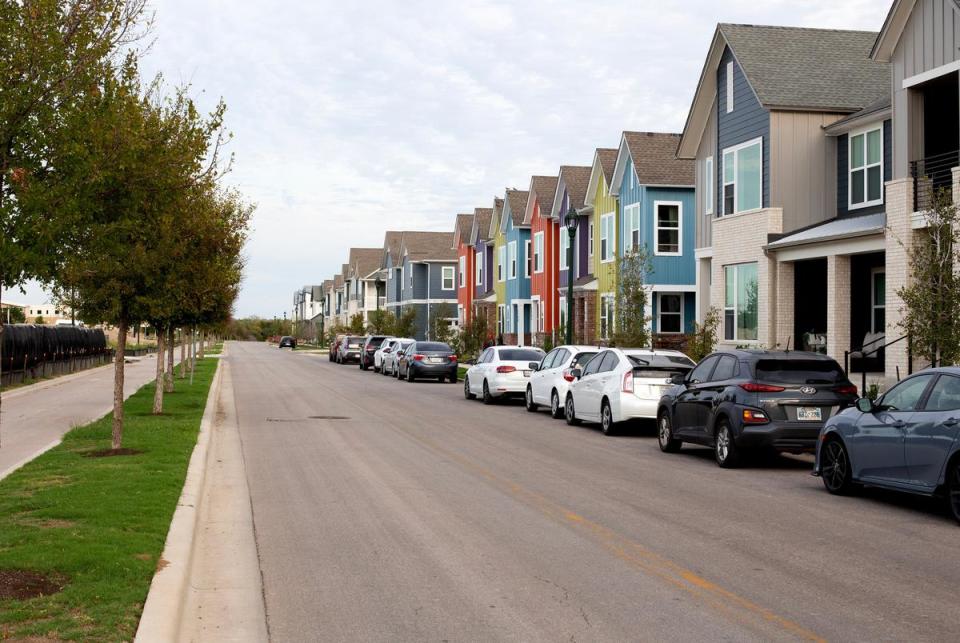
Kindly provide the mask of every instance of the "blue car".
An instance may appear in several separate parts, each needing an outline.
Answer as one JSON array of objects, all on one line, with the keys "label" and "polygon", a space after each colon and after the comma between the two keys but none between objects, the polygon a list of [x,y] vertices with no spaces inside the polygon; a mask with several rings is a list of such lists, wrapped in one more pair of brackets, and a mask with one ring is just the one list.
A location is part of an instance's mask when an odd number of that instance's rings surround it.
[{"label": "blue car", "polygon": [[849,408],[828,420],[822,429],[817,448],[814,475],[820,476],[827,490],[834,494],[845,494],[857,485],[866,485],[924,495],[946,495],[953,516],[960,521],[960,367],[944,367],[924,370],[901,381],[875,401],[864,398],[858,400],[855,407]]}]

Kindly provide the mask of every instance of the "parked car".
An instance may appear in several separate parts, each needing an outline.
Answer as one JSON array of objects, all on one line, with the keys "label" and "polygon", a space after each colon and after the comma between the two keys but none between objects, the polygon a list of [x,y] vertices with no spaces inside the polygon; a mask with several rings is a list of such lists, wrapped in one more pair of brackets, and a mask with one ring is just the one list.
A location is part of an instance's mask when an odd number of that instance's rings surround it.
[{"label": "parked car", "polygon": [[457,356],[448,344],[440,342],[414,341],[406,348],[401,350],[397,364],[398,379],[405,379],[409,382],[413,382],[419,378],[435,378],[440,382],[449,381],[456,384],[458,377],[458,365]]},{"label": "parked car", "polygon": [[957,438],[960,425],[960,367],[943,367],[925,370],[901,381],[874,402],[865,398],[826,421],[818,440],[814,474],[820,476],[827,490],[834,494],[845,494],[857,485],[867,485],[924,495],[946,494],[953,517],[960,523],[960,443]]},{"label": "parked car", "polygon": [[672,386],[672,376],[683,376],[696,365],[691,359],[679,351],[667,350],[627,349],[610,348],[601,352],[588,361],[585,366],[571,371],[572,379],[565,399],[564,414],[568,424],[575,425],[582,421],[599,422],[604,435],[613,435],[617,430],[617,424],[636,419],[656,419],[659,401],[665,390]]},{"label": "parked car", "polygon": [[329,353],[328,357],[330,362],[339,362],[338,356],[339,348],[346,336],[342,334],[337,334],[332,341],[329,346]]},{"label": "parked car", "polygon": [[386,337],[378,335],[368,335],[364,340],[360,356],[360,369],[365,370],[375,366],[374,355],[381,345]]},{"label": "parked car", "polygon": [[337,352],[337,363],[344,364],[351,362],[359,362],[362,349],[365,338],[360,336],[345,336],[341,342]]},{"label": "parked car", "polygon": [[528,411],[535,412],[541,406],[548,406],[552,417],[558,420],[564,416],[564,405],[569,385],[574,379],[571,370],[581,368],[601,350],[595,346],[564,345],[555,348],[545,356],[532,372],[527,385],[525,403]]},{"label": "parked car", "polygon": [[295,349],[297,344],[295,338],[288,336],[282,336],[279,342],[279,348],[288,348]]},{"label": "parked car", "polygon": [[658,419],[658,439],[662,452],[676,452],[684,441],[713,447],[717,464],[722,467],[736,467],[744,451],[763,449],[791,453],[814,452],[823,423],[856,401],[856,389],[835,360],[817,353],[792,351],[732,350],[710,354],[684,377],[677,376],[659,404]]},{"label": "parked car", "polygon": [[464,397],[469,400],[479,397],[486,404],[491,404],[499,398],[524,396],[532,371],[531,362],[542,362],[545,355],[544,351],[538,348],[511,346],[495,346],[486,349],[472,366],[468,370],[464,379]]},{"label": "parked car", "polygon": [[382,372],[382,368],[384,351],[392,352],[391,343],[400,338],[390,337],[389,336],[384,338],[374,353],[374,362],[373,364],[374,372]]},{"label": "parked car", "polygon": [[392,375],[396,378],[399,378],[397,364],[404,351],[415,341],[411,339],[393,339],[388,347],[389,351],[385,349],[382,355],[381,373],[385,375]]}]

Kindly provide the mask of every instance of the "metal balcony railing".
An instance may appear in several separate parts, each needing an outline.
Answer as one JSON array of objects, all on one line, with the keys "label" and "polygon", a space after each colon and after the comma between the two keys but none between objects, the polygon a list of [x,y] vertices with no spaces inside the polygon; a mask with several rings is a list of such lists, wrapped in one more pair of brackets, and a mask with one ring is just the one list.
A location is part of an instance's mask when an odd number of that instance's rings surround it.
[{"label": "metal balcony railing", "polygon": [[910,173],[914,183],[914,212],[921,212],[929,210],[933,207],[936,194],[944,189],[948,198],[952,204],[953,183],[952,174],[952,169],[960,164],[960,151],[951,151],[910,162]]}]

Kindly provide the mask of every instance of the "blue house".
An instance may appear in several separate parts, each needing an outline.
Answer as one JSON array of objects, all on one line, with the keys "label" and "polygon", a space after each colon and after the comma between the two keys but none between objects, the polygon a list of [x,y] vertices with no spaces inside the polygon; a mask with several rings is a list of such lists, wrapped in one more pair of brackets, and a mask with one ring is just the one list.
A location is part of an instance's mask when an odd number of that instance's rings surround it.
[{"label": "blue house", "polygon": [[429,340],[429,319],[439,306],[446,311],[445,318],[450,325],[457,323],[457,256],[453,232],[432,232],[406,231],[401,233],[389,233],[385,241],[384,267],[387,273],[387,297],[386,308],[399,316],[412,307],[416,312],[414,339]]},{"label": "blue house", "polygon": [[648,314],[651,319],[651,330],[659,336],[692,332],[696,318],[695,201],[695,161],[675,158],[681,135],[643,132],[624,132],[621,139],[610,191],[619,201],[620,256],[636,248],[645,248],[650,259],[651,269],[645,280],[650,294]]},{"label": "blue house", "polygon": [[500,233],[504,236],[505,258],[502,276],[505,283],[505,308],[503,338],[505,344],[530,345],[532,328],[531,269],[531,244],[530,226],[524,222],[529,192],[507,188],[500,222]]}]

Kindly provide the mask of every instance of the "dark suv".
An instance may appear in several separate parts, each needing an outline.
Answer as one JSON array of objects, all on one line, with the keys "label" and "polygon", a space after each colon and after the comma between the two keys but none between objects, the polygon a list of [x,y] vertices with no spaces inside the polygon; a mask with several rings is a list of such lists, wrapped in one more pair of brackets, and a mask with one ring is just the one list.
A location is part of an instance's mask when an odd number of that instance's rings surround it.
[{"label": "dark suv", "polygon": [[386,336],[379,336],[369,335],[365,338],[362,350],[360,354],[360,370],[366,370],[374,365],[374,354],[386,338]]},{"label": "dark suv", "polygon": [[287,348],[296,349],[296,339],[290,336],[282,336],[279,342],[279,348]]},{"label": "dark suv", "polygon": [[738,464],[743,451],[764,449],[792,453],[813,452],[824,421],[855,403],[857,391],[836,361],[818,353],[789,351],[732,350],[710,354],[685,376],[674,376],[672,388],[661,398],[658,410],[658,437],[661,450],[668,453],[678,451],[684,441],[713,447],[717,463],[722,467],[733,467]]}]

